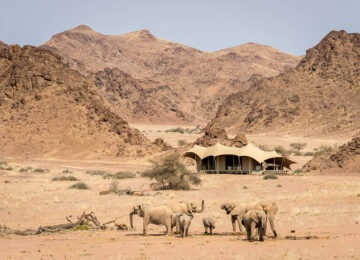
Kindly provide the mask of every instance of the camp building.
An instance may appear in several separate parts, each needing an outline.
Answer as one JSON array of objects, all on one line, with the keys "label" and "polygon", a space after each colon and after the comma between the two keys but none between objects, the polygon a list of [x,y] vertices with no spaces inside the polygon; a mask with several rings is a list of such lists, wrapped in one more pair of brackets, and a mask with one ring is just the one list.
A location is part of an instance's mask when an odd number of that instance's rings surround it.
[{"label": "camp building", "polygon": [[224,173],[245,174],[249,174],[255,172],[272,172],[278,174],[286,174],[290,168],[290,165],[295,162],[274,151],[264,151],[251,144],[248,144],[240,148],[236,147],[225,146],[221,144],[217,143],[215,145],[208,147],[204,147],[196,145],[188,151],[184,153],[184,156],[194,159],[196,162],[197,172],[214,173]]}]

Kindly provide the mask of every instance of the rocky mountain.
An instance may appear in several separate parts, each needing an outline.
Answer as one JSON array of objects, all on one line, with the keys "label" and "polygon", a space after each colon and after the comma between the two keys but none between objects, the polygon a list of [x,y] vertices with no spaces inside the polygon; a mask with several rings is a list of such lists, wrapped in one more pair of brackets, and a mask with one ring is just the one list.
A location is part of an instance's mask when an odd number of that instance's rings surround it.
[{"label": "rocky mountain", "polygon": [[[53,51],[62,56],[65,63],[74,69],[97,80],[100,91],[114,111],[126,110],[124,118],[132,122],[144,121],[157,122],[192,122],[201,123],[206,122],[215,115],[217,106],[227,95],[243,88],[242,82],[248,79],[255,73],[265,77],[274,76],[295,66],[300,61],[299,57],[283,53],[271,47],[250,43],[227,49],[214,52],[205,52],[180,44],[157,38],[146,30],[116,36],[99,34],[87,26],[82,25],[75,28],[55,35],[40,47]],[[139,94],[128,93],[134,84],[124,87],[124,83],[129,79],[129,74],[136,83],[137,89],[142,89]],[[127,106],[133,100],[135,104]],[[110,93],[106,94],[107,89],[110,89]],[[109,82],[105,82],[108,78]]]},{"label": "rocky mountain", "polygon": [[303,168],[303,172],[316,172],[322,174],[337,173],[335,174],[355,173],[359,173],[360,165],[360,136],[354,138],[349,142],[341,146],[334,151],[330,152],[314,158],[307,163]]},{"label": "rocky mountain", "polygon": [[0,49],[8,47],[7,46],[7,44],[3,43],[5,42],[0,41]]},{"label": "rocky mountain", "polygon": [[0,156],[17,156],[69,158],[94,158],[105,157],[144,156],[150,148],[152,151],[163,149],[158,145],[153,144],[137,130],[130,127],[127,122],[104,106],[104,102],[97,92],[93,83],[78,72],[68,68],[61,60],[60,56],[54,54],[46,50],[30,46],[21,48],[16,44],[0,50]]},{"label": "rocky mountain", "polygon": [[306,55],[295,68],[271,78],[263,79],[253,83],[249,89],[229,96],[218,109],[216,116],[208,125],[208,127],[224,127],[233,132],[261,132],[270,131],[299,133],[308,135],[343,133],[341,134],[354,135],[360,128],[360,34],[341,31],[332,31],[318,44],[307,51]]}]

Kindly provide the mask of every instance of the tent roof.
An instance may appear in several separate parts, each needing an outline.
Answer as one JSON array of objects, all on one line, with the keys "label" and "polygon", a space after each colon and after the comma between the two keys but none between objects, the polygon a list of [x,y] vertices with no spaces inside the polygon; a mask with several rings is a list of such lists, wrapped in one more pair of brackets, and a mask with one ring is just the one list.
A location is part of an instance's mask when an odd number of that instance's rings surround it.
[{"label": "tent roof", "polygon": [[184,153],[184,156],[194,158],[196,154],[201,160],[209,156],[231,155],[240,156],[245,156],[250,157],[257,161],[257,162],[261,163],[269,159],[276,158],[283,158],[285,167],[290,168],[290,164],[296,163],[284,157],[280,154],[274,151],[264,151],[255,146],[250,143],[240,148],[238,147],[232,147],[221,145],[219,142],[214,145],[209,147],[204,147],[196,145],[188,151]]}]

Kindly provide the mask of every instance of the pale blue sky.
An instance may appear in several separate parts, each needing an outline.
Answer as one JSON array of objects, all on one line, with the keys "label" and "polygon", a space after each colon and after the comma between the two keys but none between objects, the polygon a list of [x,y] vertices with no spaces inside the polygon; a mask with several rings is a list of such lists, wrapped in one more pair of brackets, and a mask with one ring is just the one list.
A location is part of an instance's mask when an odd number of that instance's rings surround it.
[{"label": "pale blue sky", "polygon": [[120,34],[143,29],[148,29],[156,36],[191,46],[201,50],[210,51],[221,49],[249,42],[255,42],[271,46],[290,53],[301,55],[309,48],[316,44],[330,31],[344,29],[348,32],[360,32],[360,1],[352,0],[275,0],[271,1],[261,0],[197,0],[180,0],[176,1],[166,0],[55,0],[0,0],[0,40],[10,44],[23,44],[39,45],[49,39],[52,35],[77,26],[81,24],[85,24],[104,34]]}]

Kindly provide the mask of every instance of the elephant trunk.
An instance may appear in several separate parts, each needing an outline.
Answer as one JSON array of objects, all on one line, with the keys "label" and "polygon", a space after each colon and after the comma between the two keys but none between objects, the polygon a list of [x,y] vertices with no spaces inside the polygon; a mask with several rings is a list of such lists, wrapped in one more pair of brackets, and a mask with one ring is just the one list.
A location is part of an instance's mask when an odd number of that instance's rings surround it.
[{"label": "elephant trunk", "polygon": [[202,213],[204,210],[204,200],[202,200],[202,203],[201,210],[198,210],[197,213]]},{"label": "elephant trunk", "polygon": [[133,217],[134,213],[132,211],[129,215],[130,219],[130,224],[131,228],[135,228],[133,226]]},{"label": "elephant trunk", "polygon": [[268,217],[270,224],[271,229],[276,239],[277,236],[277,233],[274,226],[274,222],[275,216],[271,216],[273,215],[269,216]]}]

